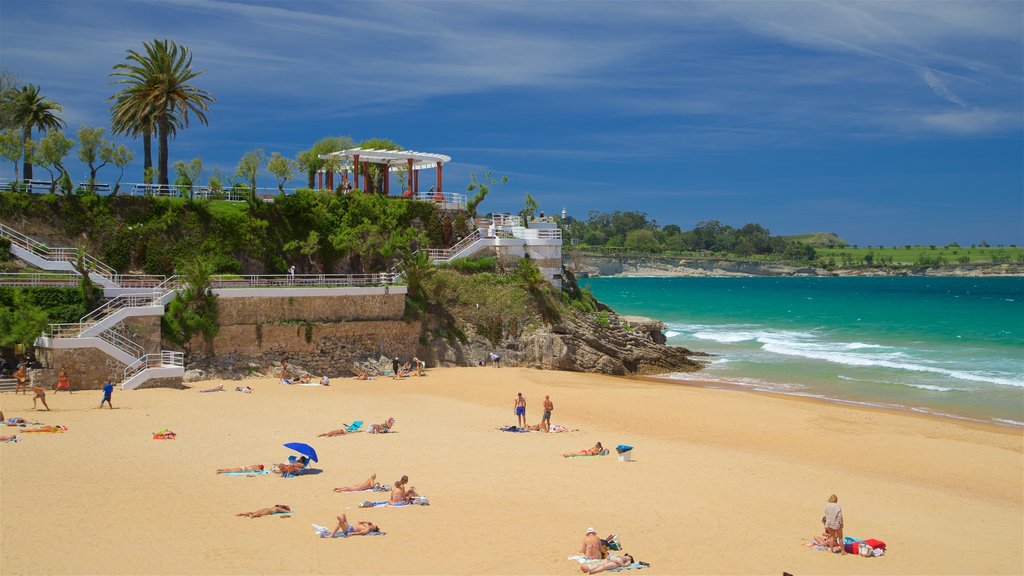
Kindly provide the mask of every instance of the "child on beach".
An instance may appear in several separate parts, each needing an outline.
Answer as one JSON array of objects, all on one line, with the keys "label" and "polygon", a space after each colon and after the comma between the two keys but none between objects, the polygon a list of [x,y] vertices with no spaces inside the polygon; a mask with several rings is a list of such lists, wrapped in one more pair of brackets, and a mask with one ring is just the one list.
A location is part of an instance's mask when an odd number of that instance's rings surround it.
[{"label": "child on beach", "polygon": [[70,395],[71,391],[70,384],[68,376],[66,369],[62,368],[59,374],[55,390],[55,395],[57,391],[66,390]]},{"label": "child on beach", "polygon": [[42,387],[38,385],[34,385],[33,388],[35,395],[33,399],[33,408],[35,409],[37,404],[37,400],[40,400],[48,412],[50,410],[46,401],[45,395],[46,397],[45,391]]},{"label": "child on beach", "polygon": [[102,409],[103,404],[106,402],[110,409],[112,409],[111,396],[112,396],[113,386],[112,382],[108,380],[105,384],[102,389],[104,395],[99,408]]}]

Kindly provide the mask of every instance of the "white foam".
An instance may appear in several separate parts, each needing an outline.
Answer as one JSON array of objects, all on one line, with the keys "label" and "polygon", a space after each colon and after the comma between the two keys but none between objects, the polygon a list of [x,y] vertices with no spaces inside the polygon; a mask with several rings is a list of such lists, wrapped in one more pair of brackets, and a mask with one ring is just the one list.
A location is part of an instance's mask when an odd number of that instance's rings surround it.
[{"label": "white foam", "polygon": [[917,384],[906,382],[897,382],[885,380],[870,380],[854,378],[841,375],[837,375],[837,378],[841,380],[866,383],[871,384],[883,384],[905,386],[928,390],[944,392],[951,391],[964,391],[964,388],[946,387],[923,384]]},{"label": "white foam", "polygon": [[681,333],[674,330],[667,330],[664,334],[667,338],[671,338],[676,337],[681,335]]}]

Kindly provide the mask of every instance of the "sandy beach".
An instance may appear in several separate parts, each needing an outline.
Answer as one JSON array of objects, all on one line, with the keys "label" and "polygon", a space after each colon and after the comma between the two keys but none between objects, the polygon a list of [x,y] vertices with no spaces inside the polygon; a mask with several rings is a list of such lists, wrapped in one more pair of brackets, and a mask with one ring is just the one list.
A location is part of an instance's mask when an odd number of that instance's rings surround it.
[{"label": "sandy beach", "polygon": [[[23,434],[20,442],[0,444],[0,573],[13,574],[580,574],[579,565],[566,558],[578,552],[586,527],[619,535],[625,550],[652,565],[641,574],[1024,574],[1024,431],[760,394],[586,374],[489,367],[434,369],[424,378],[364,382],[336,378],[330,387],[283,386],[269,379],[199,382],[190,390],[156,389],[113,393],[114,410],[98,409],[101,391],[48,394],[52,412],[32,411],[31,395],[0,394],[3,414],[69,426],[64,434]],[[879,559],[834,555],[801,545],[819,532],[826,498],[837,493],[846,521],[846,535],[886,541],[889,553]],[[319,473],[285,479],[275,476],[233,477],[214,474],[218,467],[284,462],[289,453],[283,442],[311,443],[320,455]],[[386,493],[337,494],[331,488],[360,482],[373,472],[385,483],[406,475],[431,506],[359,509],[360,501],[386,499]],[[552,421],[573,431],[557,434],[500,432],[497,427],[514,423],[513,398],[520,391],[527,398],[529,423],[539,422],[544,394],[556,404]],[[386,536],[328,540],[317,538],[310,524],[332,525],[339,513],[380,524]],[[354,420],[378,422],[395,417],[394,433],[320,438],[316,435]],[[594,445],[635,445],[634,462],[619,462],[615,456],[566,460],[561,453]],[[233,515],[277,504],[291,505],[294,515],[251,519]],[[153,432],[166,428],[178,433],[176,440],[153,440]],[[228,392],[202,394],[197,391],[223,383]],[[229,391],[240,383],[254,387],[252,395]]]}]

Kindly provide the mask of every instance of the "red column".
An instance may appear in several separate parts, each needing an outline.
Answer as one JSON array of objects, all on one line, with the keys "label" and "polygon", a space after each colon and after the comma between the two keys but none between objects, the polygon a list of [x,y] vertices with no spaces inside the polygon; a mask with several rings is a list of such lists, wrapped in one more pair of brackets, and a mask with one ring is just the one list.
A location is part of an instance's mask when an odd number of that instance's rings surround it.
[{"label": "red column", "polygon": [[318,170],[317,175],[317,189],[319,190],[323,188],[323,172]]},{"label": "red column", "polygon": [[437,161],[436,166],[436,192],[442,192],[442,163]]},{"label": "red column", "polygon": [[384,195],[387,196],[389,195],[390,169],[390,165],[387,163],[383,163],[383,187]]},{"label": "red column", "polygon": [[359,187],[360,164],[359,163],[359,155],[355,154],[353,157],[353,167],[354,173],[353,184],[353,188]]},{"label": "red column", "polygon": [[363,171],[363,190],[365,191],[369,190],[369,185],[370,177],[368,167],[368,163],[364,163],[362,173]]},{"label": "red column", "polygon": [[327,174],[327,180],[326,184],[328,190],[333,192],[334,188],[334,172],[330,170]]},{"label": "red column", "polygon": [[413,196],[413,180],[414,176],[413,165],[414,161],[411,157],[408,160],[408,166],[407,181],[409,196]]},{"label": "red column", "polygon": [[418,178],[419,170],[414,170],[413,177],[414,186],[413,184],[414,195],[418,193]]}]

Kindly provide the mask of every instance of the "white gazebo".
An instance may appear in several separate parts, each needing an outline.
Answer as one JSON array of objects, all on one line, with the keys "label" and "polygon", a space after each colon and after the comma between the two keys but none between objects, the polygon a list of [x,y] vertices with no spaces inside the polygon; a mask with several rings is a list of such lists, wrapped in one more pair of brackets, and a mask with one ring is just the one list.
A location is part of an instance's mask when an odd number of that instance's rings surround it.
[{"label": "white gazebo", "polygon": [[[386,196],[390,193],[390,176],[391,172],[408,171],[408,189],[403,192],[403,196],[414,197],[419,193],[419,171],[426,169],[436,168],[436,182],[432,192],[443,195],[443,164],[451,161],[451,157],[442,154],[419,152],[408,150],[388,150],[353,148],[320,155],[320,159],[337,158],[340,162],[339,171],[343,173],[343,178],[347,179],[349,171],[353,172],[354,181],[358,186],[361,173],[363,177],[362,190],[369,189],[369,173],[367,169],[369,164],[385,165],[387,169],[383,181],[383,191]],[[333,176],[335,171],[327,171],[326,176],[326,188],[334,190]],[[322,170],[318,184],[321,188],[324,183]]]}]

